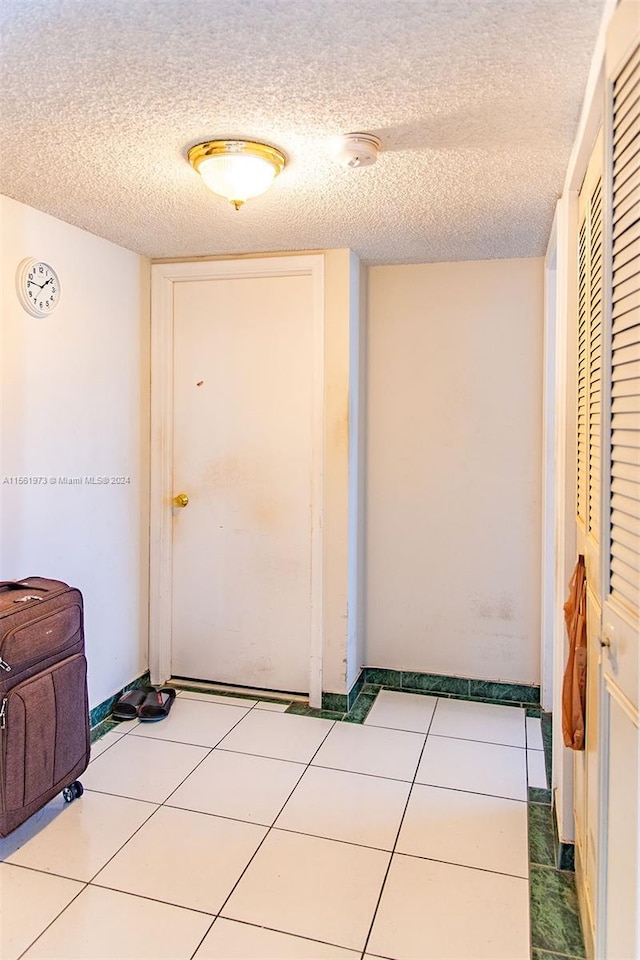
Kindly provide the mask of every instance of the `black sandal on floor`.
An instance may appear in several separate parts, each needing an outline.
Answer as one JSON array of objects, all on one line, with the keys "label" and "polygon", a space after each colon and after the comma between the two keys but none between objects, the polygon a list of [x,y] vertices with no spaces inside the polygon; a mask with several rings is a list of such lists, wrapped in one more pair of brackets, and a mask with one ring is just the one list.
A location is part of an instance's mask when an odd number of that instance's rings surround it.
[{"label": "black sandal on floor", "polygon": [[143,703],[138,712],[138,716],[141,721],[156,721],[167,717],[176,697],[176,689],[169,687],[163,687],[148,693]]},{"label": "black sandal on floor", "polygon": [[155,692],[155,688],[148,686],[137,688],[133,688],[122,695],[115,703],[112,710],[112,716],[116,719],[127,720],[134,719],[138,716],[139,710],[146,698],[151,692]]}]

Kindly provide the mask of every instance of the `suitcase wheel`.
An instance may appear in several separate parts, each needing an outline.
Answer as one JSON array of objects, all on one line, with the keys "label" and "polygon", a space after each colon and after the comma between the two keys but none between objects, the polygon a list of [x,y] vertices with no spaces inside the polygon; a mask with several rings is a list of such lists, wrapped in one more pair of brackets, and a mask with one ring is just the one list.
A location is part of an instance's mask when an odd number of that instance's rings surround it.
[{"label": "suitcase wheel", "polygon": [[80,781],[76,780],[64,789],[62,793],[65,802],[69,803],[83,795],[84,790]]}]

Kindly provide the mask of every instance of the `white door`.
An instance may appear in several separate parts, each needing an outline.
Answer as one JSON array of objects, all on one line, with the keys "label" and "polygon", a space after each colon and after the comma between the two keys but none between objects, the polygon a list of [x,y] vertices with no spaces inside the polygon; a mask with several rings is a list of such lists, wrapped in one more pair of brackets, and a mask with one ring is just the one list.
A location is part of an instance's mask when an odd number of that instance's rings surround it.
[{"label": "white door", "polygon": [[640,5],[623,0],[613,17],[606,43],[608,140],[607,187],[611,211],[607,232],[609,279],[606,387],[607,405],[605,454],[607,466],[603,531],[604,558],[603,581],[601,748],[602,784],[599,857],[598,912],[596,955],[611,960],[626,960],[640,956],[640,856],[639,737],[640,557]]},{"label": "white door", "polygon": [[601,609],[601,418],[602,396],[603,240],[602,193],[603,139],[601,131],[596,140],[580,191],[578,207],[578,247],[577,384],[576,540],[578,552],[585,556],[587,579],[587,670],[585,750],[574,755],[574,809],[578,866],[584,884],[590,927],[594,925],[597,878],[599,763],[598,724],[599,720]]},{"label": "white door", "polygon": [[313,384],[314,356],[313,309],[313,278],[309,276],[223,276],[193,279],[173,284],[173,494],[188,494],[188,506],[173,508],[172,631],[172,675],[269,689],[305,692],[309,690],[312,586]]}]

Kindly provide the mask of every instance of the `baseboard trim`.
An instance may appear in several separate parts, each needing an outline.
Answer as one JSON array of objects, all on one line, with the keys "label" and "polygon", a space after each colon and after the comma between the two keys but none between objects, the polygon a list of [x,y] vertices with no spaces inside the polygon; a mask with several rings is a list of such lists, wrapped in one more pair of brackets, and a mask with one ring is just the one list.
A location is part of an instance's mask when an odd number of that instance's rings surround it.
[{"label": "baseboard trim", "polygon": [[347,694],[338,694],[327,692],[322,694],[322,710],[343,713],[347,713],[351,710],[365,683],[365,670],[361,669],[360,673]]},{"label": "baseboard trim", "polygon": [[595,933],[592,916],[588,900],[585,872],[583,867],[579,843],[575,845],[574,849],[575,857],[575,878],[581,925],[583,934],[586,956],[590,960],[595,960],[594,937]]},{"label": "baseboard trim", "polygon": [[559,834],[557,818],[557,810],[554,803],[552,812],[553,820],[554,842],[556,868],[559,870],[575,872],[575,843],[563,841],[559,839]]},{"label": "baseboard trim", "polygon": [[[360,674],[347,694],[339,694],[328,692],[322,693],[322,710],[340,713],[349,713],[362,692],[373,694],[382,689],[400,690],[413,693],[520,706],[526,708],[529,715],[540,716],[540,686],[497,682],[410,671],[391,670],[372,667],[361,668]],[[127,691],[150,683],[150,672],[146,672],[128,684],[90,711],[90,724],[93,728],[110,716],[115,702]],[[247,696],[251,691],[247,688],[236,688],[226,685],[175,680],[176,685],[194,687],[224,694],[241,693]],[[281,699],[283,695],[265,691],[266,697]],[[301,696],[286,694],[286,700],[304,700]]]},{"label": "baseboard trim", "polygon": [[364,686],[370,693],[383,688],[422,694],[520,706],[527,709],[529,715],[540,716],[540,686],[493,681],[436,674],[364,666],[348,694],[322,693],[322,709],[348,712]]}]

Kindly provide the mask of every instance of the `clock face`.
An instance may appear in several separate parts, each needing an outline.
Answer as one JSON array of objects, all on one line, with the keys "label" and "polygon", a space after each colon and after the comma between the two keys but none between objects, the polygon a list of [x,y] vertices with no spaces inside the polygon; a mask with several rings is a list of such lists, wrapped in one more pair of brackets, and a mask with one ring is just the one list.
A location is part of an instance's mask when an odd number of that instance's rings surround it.
[{"label": "clock face", "polygon": [[48,316],[56,307],[61,295],[59,279],[55,270],[47,263],[29,258],[21,263],[18,269],[17,282],[17,292],[22,305],[31,315],[39,317]]}]

